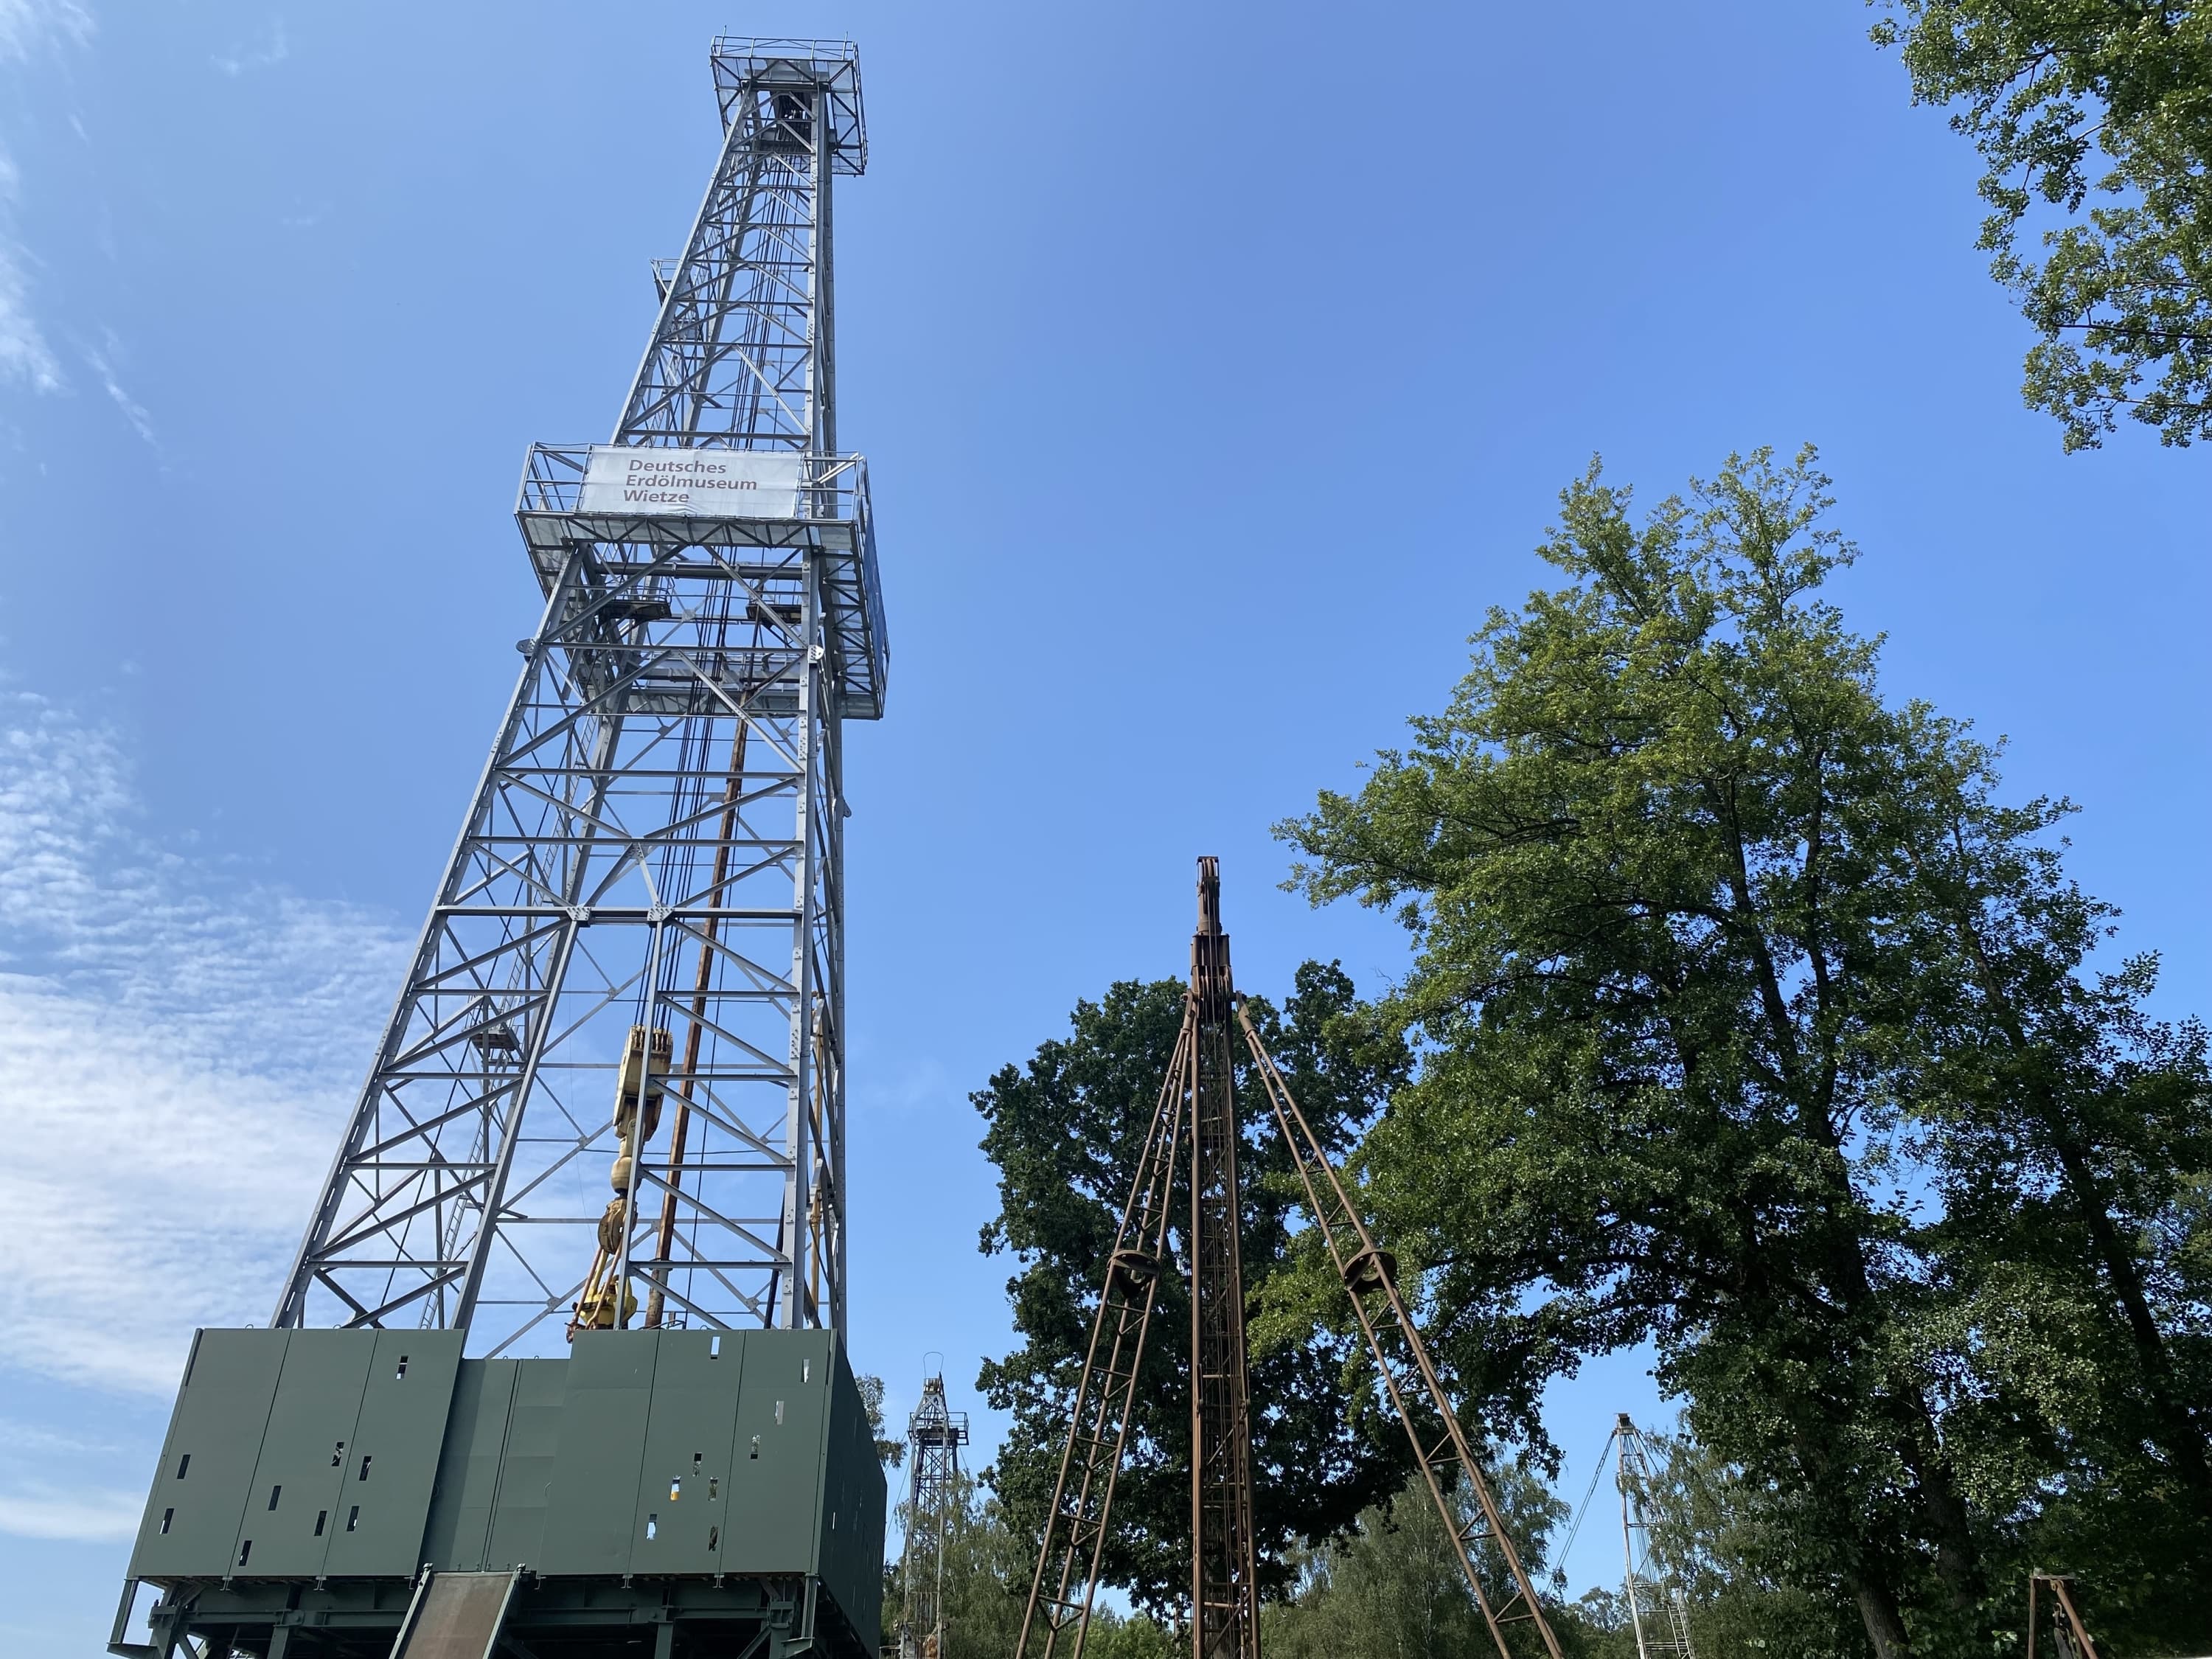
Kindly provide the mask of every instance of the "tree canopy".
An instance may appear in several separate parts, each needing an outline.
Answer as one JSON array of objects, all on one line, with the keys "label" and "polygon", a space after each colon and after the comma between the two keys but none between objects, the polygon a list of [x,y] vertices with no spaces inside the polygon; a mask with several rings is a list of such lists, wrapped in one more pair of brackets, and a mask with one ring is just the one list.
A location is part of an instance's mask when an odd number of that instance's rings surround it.
[{"label": "tree canopy", "polygon": [[1952,126],[1975,142],[1985,166],[1979,189],[1989,207],[1979,240],[2040,338],[2027,355],[2026,398],[2061,420],[2067,450],[2095,446],[2123,410],[2178,446],[2212,434],[2212,9],[2184,0],[1881,0],[1888,14],[1872,31],[1878,43],[1899,48],[1917,100],[1953,106]]},{"label": "tree canopy", "polygon": [[1423,1058],[1357,1151],[1367,1203],[1423,1286],[1429,1334],[1468,1396],[1523,1407],[1506,1431],[1540,1449],[1537,1390],[1589,1354],[1649,1341],[1699,1442],[1753,1487],[1782,1494],[1790,1580],[1853,1606],[1878,1656],[1978,1650],[2015,1623],[2024,1566],[2104,1553],[2107,1626],[2162,1637],[2209,1622],[2177,1589],[2207,1564],[2208,1311],[2202,1185],[2212,1163],[2203,1032],[2148,1019],[2148,958],[2100,976],[2089,964],[2113,914],[2071,883],[2054,832],[2067,803],[2002,800],[1995,750],[1923,702],[1883,700],[1876,643],[1849,632],[1821,586],[1850,560],[1810,451],[1786,465],[1759,451],[1634,522],[1629,495],[1592,471],[1563,493],[1560,526],[1539,550],[1568,580],[1487,620],[1458,692],[1352,795],[1331,793],[1282,831],[1303,855],[1296,878],[1318,903],[1348,895],[1398,915],[1413,934],[1414,969],[1383,1008]]},{"label": "tree canopy", "polygon": [[[1702,1628],[1723,1637],[1888,1659],[1997,1650],[2016,1632],[2029,1566],[2078,1574],[2100,1637],[2129,1651],[2203,1650],[2212,1620],[2194,1587],[2212,1573],[2212,1087],[2203,1027],[2153,1019],[2154,957],[2107,958],[2118,917],[2067,872],[2064,799],[2008,798],[1994,746],[1923,702],[1884,696],[1878,641],[1849,629],[1826,586],[1853,558],[1810,450],[1785,463],[1757,451],[1644,514],[1592,464],[1538,551],[1564,580],[1488,617],[1456,692],[1348,793],[1279,828],[1298,854],[1292,883],[1319,903],[1349,896],[1395,915],[1410,933],[1411,971],[1371,1006],[1338,968],[1306,963],[1282,1010],[1255,1009],[1299,1097],[1389,1248],[1462,1418],[1522,1481],[1557,1464],[1540,1407],[1547,1385],[1596,1353],[1648,1345],[1689,1435],[1668,1478]],[[1294,1213],[1296,1187],[1247,1087],[1245,1256],[1251,1304],[1260,1540],[1275,1641],[1340,1647],[1387,1607],[1395,1655],[1449,1645],[1458,1616],[1414,1536],[1401,1435],[1376,1402],[1340,1282]],[[1106,1254],[1180,1018],[1180,982],[1121,983],[975,1096],[1001,1190],[984,1250],[1010,1255],[1018,1348],[980,1378],[1014,1424],[994,1474],[999,1523],[1034,1547]],[[1184,1289],[1164,1279],[1104,1571],[1143,1609],[1170,1616],[1181,1601],[1188,1540]],[[1589,1656],[1619,1650],[1618,1609],[1600,1595],[1557,1622]]]}]

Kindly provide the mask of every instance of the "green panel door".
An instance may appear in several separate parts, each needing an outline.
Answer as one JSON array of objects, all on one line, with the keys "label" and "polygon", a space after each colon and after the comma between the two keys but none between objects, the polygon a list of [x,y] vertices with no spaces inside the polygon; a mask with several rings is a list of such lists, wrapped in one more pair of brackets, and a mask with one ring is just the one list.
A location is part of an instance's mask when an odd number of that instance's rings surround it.
[{"label": "green panel door", "polygon": [[333,1577],[408,1577],[420,1565],[428,1512],[465,1333],[455,1330],[377,1331],[353,1443],[347,1448],[323,1571]]},{"label": "green panel door", "polygon": [[497,1491],[514,1389],[517,1361],[465,1359],[459,1366],[423,1551],[425,1560],[442,1571],[483,1571]]},{"label": "green panel door", "polygon": [[138,1578],[220,1577],[236,1570],[234,1549],[290,1333],[279,1330],[202,1330],[197,1334],[131,1560],[130,1575]]},{"label": "green panel door", "polygon": [[632,1571],[630,1552],[633,1497],[639,1486],[657,1352],[662,1332],[580,1331],[572,1346],[558,1458],[553,1478],[540,1557],[529,1564],[541,1573],[550,1575],[620,1575]]},{"label": "green panel door", "polygon": [[730,1468],[745,1338],[739,1332],[664,1331],[660,1334],[630,1542],[631,1571],[639,1574],[718,1572],[720,1535],[729,1506]]},{"label": "green panel door", "polygon": [[484,1551],[483,1569],[497,1571],[540,1564],[554,1474],[558,1460],[571,1361],[529,1359],[515,1363],[513,1399],[501,1464],[489,1539]]},{"label": "green panel door", "polygon": [[720,1568],[727,1573],[817,1572],[826,1409],[830,1387],[830,1336],[821,1331],[758,1331],[745,1333],[744,1370],[731,1467],[729,1514],[722,1532]]},{"label": "green panel door", "polygon": [[301,1329],[290,1332],[257,1465],[237,1532],[234,1557],[236,1572],[244,1577],[313,1577],[321,1573],[332,1529],[331,1526],[377,1339],[374,1331]]}]

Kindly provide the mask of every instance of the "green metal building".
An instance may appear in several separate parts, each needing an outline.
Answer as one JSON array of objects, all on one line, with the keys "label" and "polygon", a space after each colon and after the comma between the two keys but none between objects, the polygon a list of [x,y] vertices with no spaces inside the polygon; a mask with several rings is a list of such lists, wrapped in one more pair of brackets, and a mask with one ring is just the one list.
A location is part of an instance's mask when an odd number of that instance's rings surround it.
[{"label": "green metal building", "polygon": [[[866,1409],[841,1347],[829,1331],[582,1331],[564,1359],[462,1359],[460,1331],[203,1330],[196,1340],[131,1562],[125,1611],[143,1583],[160,1588],[152,1646],[116,1640],[115,1652],[161,1655],[185,1632],[269,1659],[392,1655],[409,1617],[436,1611],[427,1591],[489,1574],[504,1596],[488,1646],[523,1654],[745,1655],[870,1659],[878,1650],[886,1487]],[[407,1650],[432,1651],[425,1627]]]}]

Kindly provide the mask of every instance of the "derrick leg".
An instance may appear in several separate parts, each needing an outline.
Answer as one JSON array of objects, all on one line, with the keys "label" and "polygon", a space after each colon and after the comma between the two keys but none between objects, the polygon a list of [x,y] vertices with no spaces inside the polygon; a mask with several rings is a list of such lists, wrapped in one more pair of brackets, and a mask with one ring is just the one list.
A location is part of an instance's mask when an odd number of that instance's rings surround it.
[{"label": "derrick leg", "polygon": [[[1516,1623],[1533,1625],[1548,1659],[1564,1658],[1495,1499],[1395,1283],[1396,1259],[1375,1243],[1240,1001],[1236,1012],[1250,1056],[1270,1099],[1279,1127],[1293,1154],[1314,1216],[1341,1277],[1392,1406],[1406,1428],[1429,1491],[1449,1532],[1472,1593],[1501,1659],[1515,1659],[1506,1632]],[[1476,1566],[1485,1542],[1503,1559],[1513,1589],[1503,1602],[1493,1604]],[[1440,1421],[1444,1433],[1431,1443],[1416,1426],[1416,1419]],[[1465,1511],[1454,1495],[1463,1480],[1474,1502]]]},{"label": "derrick leg", "polygon": [[1018,1659],[1053,1659],[1070,1627],[1068,1659],[1080,1659],[1153,1304],[1165,1258],[1172,1188],[1184,1103],[1196,1070],[1197,1028],[1188,1007],[1109,1261],[1017,1650]]}]

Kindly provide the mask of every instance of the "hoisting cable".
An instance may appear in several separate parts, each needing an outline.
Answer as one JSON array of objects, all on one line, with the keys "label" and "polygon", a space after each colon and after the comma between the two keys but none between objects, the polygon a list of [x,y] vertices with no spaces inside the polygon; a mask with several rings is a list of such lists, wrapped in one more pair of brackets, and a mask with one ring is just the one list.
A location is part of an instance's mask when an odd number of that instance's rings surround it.
[{"label": "hoisting cable", "polygon": [[1565,1540],[1558,1552],[1556,1559],[1563,1566],[1571,1552],[1592,1503],[1599,1483],[1607,1468],[1607,1455],[1611,1451],[1618,1434],[1618,1429],[1609,1431],[1606,1441],[1600,1450],[1589,1486],[1577,1510]]}]

